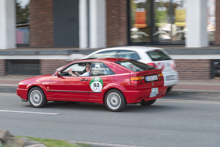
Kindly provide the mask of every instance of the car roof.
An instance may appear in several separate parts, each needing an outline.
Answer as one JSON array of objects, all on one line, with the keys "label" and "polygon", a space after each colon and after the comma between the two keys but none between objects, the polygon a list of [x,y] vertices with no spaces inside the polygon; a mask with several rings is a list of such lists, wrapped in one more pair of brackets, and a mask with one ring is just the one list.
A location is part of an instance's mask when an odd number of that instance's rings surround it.
[{"label": "car roof", "polygon": [[119,47],[114,47],[101,49],[98,51],[103,50],[143,50],[148,51],[152,50],[159,49],[163,50],[163,48],[153,47],[139,46],[121,46]]}]

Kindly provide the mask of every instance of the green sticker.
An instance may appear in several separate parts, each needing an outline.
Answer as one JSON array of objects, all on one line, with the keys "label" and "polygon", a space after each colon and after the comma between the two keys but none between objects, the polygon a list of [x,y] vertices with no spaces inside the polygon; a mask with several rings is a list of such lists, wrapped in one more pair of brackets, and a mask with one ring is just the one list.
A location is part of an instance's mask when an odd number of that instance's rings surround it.
[{"label": "green sticker", "polygon": [[97,77],[93,78],[90,82],[90,87],[92,91],[97,92],[101,92],[101,91],[103,87],[103,81],[100,77]]}]

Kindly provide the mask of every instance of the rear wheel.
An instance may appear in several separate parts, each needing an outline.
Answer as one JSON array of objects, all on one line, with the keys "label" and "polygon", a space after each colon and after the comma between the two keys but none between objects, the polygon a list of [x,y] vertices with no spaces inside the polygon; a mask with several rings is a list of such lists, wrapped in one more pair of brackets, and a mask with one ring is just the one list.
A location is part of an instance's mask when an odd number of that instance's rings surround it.
[{"label": "rear wheel", "polygon": [[170,87],[167,87],[167,89],[166,93],[170,92],[172,88],[172,86],[168,86]]},{"label": "rear wheel", "polygon": [[107,108],[111,111],[115,112],[122,111],[124,108],[125,110],[126,104],[127,104],[125,99],[123,95],[120,91],[116,90],[110,90],[105,96],[105,104]]},{"label": "rear wheel", "polygon": [[45,106],[47,102],[44,92],[39,87],[35,87],[31,89],[28,94],[28,99],[30,104],[34,107],[39,108]]},{"label": "rear wheel", "polygon": [[148,101],[146,101],[139,103],[143,106],[149,106],[155,103],[156,101],[156,99]]}]

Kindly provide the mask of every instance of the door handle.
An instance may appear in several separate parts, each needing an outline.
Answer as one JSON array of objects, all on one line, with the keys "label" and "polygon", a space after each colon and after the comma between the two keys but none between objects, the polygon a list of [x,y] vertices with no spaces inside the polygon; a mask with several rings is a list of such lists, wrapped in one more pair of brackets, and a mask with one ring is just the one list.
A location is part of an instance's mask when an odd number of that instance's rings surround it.
[{"label": "door handle", "polygon": [[83,79],[85,78],[81,79],[81,81],[88,81],[88,79]]}]

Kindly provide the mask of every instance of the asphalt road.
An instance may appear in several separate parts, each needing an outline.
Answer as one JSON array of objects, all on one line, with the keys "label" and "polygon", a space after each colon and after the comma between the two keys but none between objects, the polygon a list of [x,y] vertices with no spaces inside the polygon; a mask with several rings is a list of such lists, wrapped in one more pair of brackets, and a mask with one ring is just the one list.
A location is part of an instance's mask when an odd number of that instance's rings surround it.
[{"label": "asphalt road", "polygon": [[152,106],[148,107],[144,107],[140,105],[128,105],[124,112],[111,112],[106,109],[104,105],[84,103],[57,103],[51,102],[44,108],[32,108],[29,103],[21,102],[20,98],[14,93],[0,93],[0,129],[7,129],[13,134],[19,136],[27,136],[57,139],[62,139],[72,141],[80,141],[98,143],[108,143],[110,147],[114,145],[119,147],[123,145],[134,146],[159,147],[219,147],[220,141],[220,95],[215,94],[193,93],[170,93],[164,98],[156,100],[158,101]]}]

